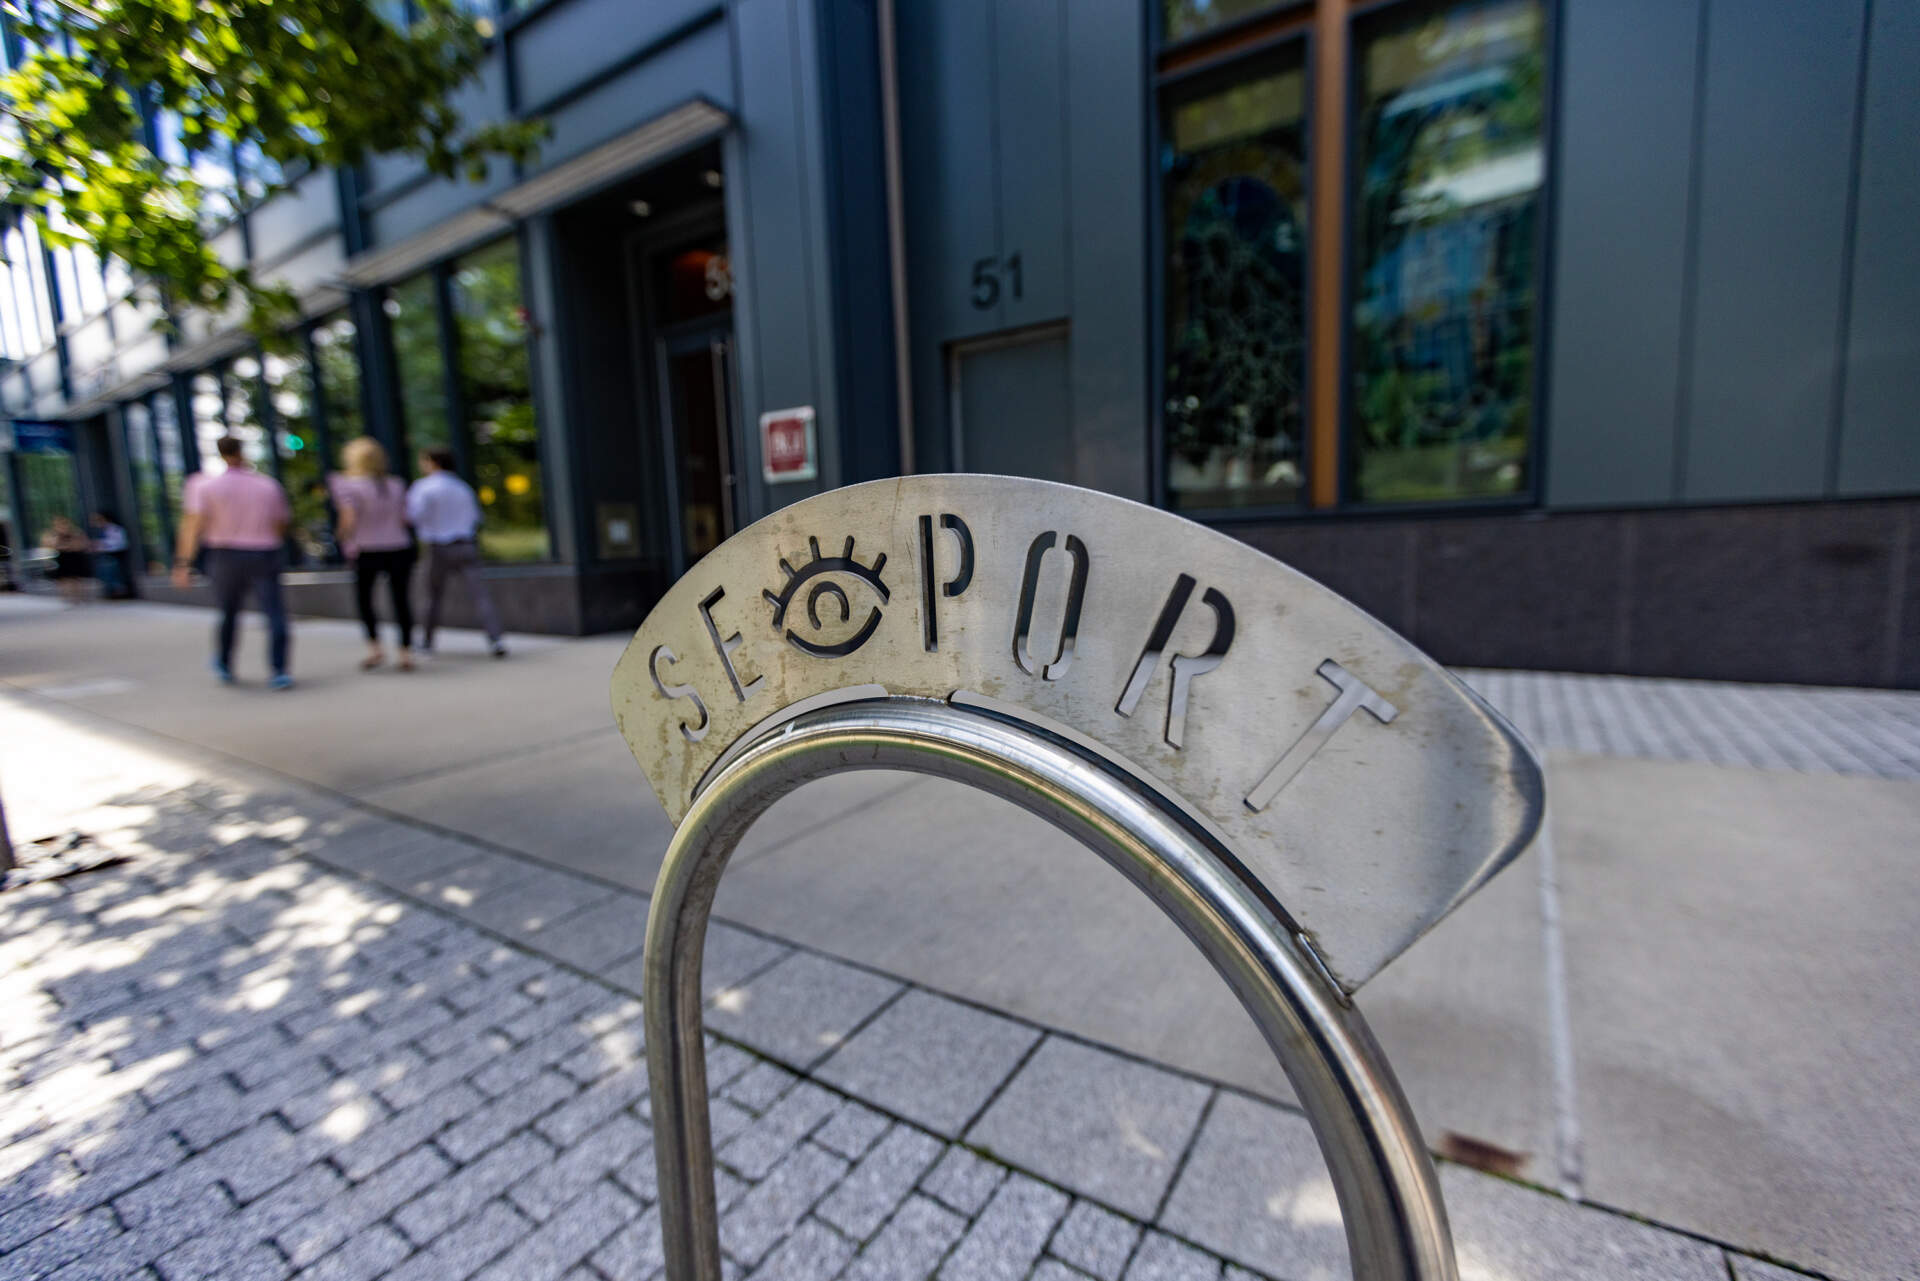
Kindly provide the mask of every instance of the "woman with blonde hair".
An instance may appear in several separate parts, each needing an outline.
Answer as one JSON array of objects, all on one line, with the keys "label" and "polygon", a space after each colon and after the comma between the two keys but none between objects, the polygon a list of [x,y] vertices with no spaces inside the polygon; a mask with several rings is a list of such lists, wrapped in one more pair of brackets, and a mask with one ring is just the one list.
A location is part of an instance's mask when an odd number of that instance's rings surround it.
[{"label": "woman with blonde hair", "polygon": [[398,667],[412,671],[412,614],[408,591],[415,552],[406,519],[404,482],[388,474],[386,452],[372,437],[361,436],[348,443],[341,453],[346,470],[331,477],[330,489],[338,517],[337,541],[354,568],[357,605],[370,647],[361,669],[372,670],[386,661],[379,639],[373,599],[376,580],[386,574],[399,640]]}]

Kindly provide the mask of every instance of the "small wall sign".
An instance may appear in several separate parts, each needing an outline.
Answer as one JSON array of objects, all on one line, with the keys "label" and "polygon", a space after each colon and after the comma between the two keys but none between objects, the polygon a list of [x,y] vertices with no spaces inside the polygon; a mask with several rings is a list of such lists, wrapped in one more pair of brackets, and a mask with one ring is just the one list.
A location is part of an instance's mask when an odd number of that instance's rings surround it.
[{"label": "small wall sign", "polygon": [[760,419],[761,447],[764,479],[768,484],[812,480],[818,476],[814,409],[810,405],[764,413]]}]

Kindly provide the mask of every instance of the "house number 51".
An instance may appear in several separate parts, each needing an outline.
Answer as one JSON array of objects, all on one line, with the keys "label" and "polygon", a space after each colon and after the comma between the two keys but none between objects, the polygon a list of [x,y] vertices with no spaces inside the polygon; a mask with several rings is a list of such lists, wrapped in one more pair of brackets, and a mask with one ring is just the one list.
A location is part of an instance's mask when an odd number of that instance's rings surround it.
[{"label": "house number 51", "polygon": [[1023,298],[1023,288],[1021,256],[1017,251],[1003,259],[988,256],[972,263],[971,302],[976,309],[984,310],[993,307],[1000,299],[1002,279],[1006,280],[1011,297],[1016,300]]}]

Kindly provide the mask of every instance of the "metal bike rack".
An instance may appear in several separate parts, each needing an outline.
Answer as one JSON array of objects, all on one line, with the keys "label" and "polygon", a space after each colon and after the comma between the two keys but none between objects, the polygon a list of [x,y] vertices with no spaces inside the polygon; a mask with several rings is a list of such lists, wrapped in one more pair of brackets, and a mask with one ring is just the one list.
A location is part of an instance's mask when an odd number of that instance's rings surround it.
[{"label": "metal bike rack", "polygon": [[[1346,602],[1246,547],[1165,513],[1068,487],[997,477],[945,476],[876,482],[807,499],[738,534],[677,583],[642,626],[615,674],[615,715],[677,828],[656,882],[647,925],[643,996],[667,1276],[673,1281],[719,1281],[721,1269],[705,1074],[700,967],[709,913],[728,859],[748,828],[780,798],[806,782],[849,770],[894,769],[951,779],[1011,801],[1086,844],[1158,904],[1228,982],[1280,1061],[1319,1140],[1341,1206],[1355,1276],[1370,1281],[1450,1281],[1457,1273],[1433,1163],[1399,1086],[1350,993],[1517,854],[1537,830],[1544,801],[1538,764],[1506,723],[1435,664]],[[884,566],[903,551],[918,580],[918,610],[895,610]],[[763,594],[773,625],[748,638],[749,603]],[[1307,802],[1341,794],[1356,799],[1343,822]],[[819,550],[823,528],[846,540],[835,557]],[[849,595],[862,582],[875,600],[863,616]],[[1278,671],[1288,677],[1253,688],[1233,682]],[[1362,710],[1375,733],[1340,732]],[[1427,814],[1397,833],[1377,824]]]}]

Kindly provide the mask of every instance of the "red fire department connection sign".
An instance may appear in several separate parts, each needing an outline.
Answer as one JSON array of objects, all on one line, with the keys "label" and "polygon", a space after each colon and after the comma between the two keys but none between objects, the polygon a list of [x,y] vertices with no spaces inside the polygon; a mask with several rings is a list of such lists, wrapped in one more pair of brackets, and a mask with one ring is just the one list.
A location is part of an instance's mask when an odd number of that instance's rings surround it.
[{"label": "red fire department connection sign", "polygon": [[814,409],[809,406],[767,412],[760,417],[761,446],[765,481],[770,484],[814,479],[818,475]]}]

